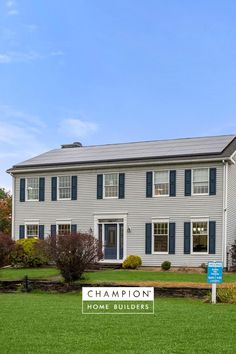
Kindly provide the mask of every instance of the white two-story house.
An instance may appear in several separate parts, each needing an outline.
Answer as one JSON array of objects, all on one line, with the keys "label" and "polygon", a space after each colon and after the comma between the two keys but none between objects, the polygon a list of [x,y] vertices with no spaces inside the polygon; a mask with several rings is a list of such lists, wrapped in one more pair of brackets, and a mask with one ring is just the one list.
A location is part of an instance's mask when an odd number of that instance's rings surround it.
[{"label": "white two-story house", "polygon": [[7,171],[13,176],[13,193],[12,236],[15,240],[35,236],[43,239],[49,234],[64,234],[68,232],[83,231],[91,232],[102,241],[105,262],[121,262],[129,254],[140,255],[144,266],[158,266],[165,260],[170,260],[173,266],[198,266],[211,260],[223,261],[225,267],[227,262],[227,250],[236,238],[236,135],[142,142],[93,146],[83,146],[79,143],[68,144],[15,165]]}]

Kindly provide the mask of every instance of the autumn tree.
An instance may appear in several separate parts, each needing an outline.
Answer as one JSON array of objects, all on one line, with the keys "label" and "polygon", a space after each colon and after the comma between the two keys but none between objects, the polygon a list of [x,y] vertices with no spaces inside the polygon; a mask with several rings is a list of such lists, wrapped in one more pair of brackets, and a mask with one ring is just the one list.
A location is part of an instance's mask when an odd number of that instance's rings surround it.
[{"label": "autumn tree", "polygon": [[10,194],[11,193],[7,191],[3,188],[0,188],[0,233],[5,233],[3,234],[11,235],[11,222],[12,204],[12,198]]}]

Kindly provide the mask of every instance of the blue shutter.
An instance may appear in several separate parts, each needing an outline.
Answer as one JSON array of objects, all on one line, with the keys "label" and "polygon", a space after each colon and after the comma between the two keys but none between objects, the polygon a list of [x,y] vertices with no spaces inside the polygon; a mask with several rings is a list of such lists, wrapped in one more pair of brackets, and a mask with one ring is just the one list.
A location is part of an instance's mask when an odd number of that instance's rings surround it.
[{"label": "blue shutter", "polygon": [[97,175],[97,199],[103,199],[103,175],[101,174],[99,175]]},{"label": "blue shutter", "polygon": [[44,238],[44,225],[39,225],[39,239],[43,240]]},{"label": "blue shutter", "polygon": [[175,170],[171,170],[170,173],[170,183],[169,181],[170,185],[169,187],[170,189],[170,195],[171,197],[175,197],[176,195],[176,172]]},{"label": "blue shutter", "polygon": [[45,179],[44,177],[40,177],[39,180],[39,201],[44,201],[45,199]]},{"label": "blue shutter", "polygon": [[169,254],[175,254],[175,223],[169,223]]},{"label": "blue shutter", "polygon": [[151,171],[152,172],[147,172],[146,175],[146,196],[147,198],[151,198],[153,193],[152,191],[153,187],[153,172]]},{"label": "blue shutter", "polygon": [[124,173],[120,173],[119,176],[119,199],[121,199],[125,198],[125,175]]},{"label": "blue shutter", "polygon": [[73,200],[77,200],[77,176],[72,176],[71,181],[71,199]]},{"label": "blue shutter", "polygon": [[210,188],[209,190],[209,194],[212,195],[216,195],[216,168],[210,168],[209,181]]},{"label": "blue shutter", "polygon": [[216,252],[216,222],[214,221],[210,221],[209,224],[209,254],[215,254]]},{"label": "blue shutter", "polygon": [[145,239],[145,253],[147,254],[151,254],[152,252],[152,224],[150,223],[146,223],[146,228],[145,232],[146,230]]},{"label": "blue shutter", "polygon": [[20,181],[20,202],[25,202],[25,178],[21,178]]},{"label": "blue shutter", "polygon": [[51,199],[52,201],[56,201],[57,199],[57,177],[52,177],[51,180]]},{"label": "blue shutter", "polygon": [[187,169],[189,170],[185,170],[185,196],[191,196],[191,169]]},{"label": "blue shutter", "polygon": [[190,254],[190,243],[191,227],[191,223],[189,222],[185,222],[184,225],[184,254]]},{"label": "blue shutter", "polygon": [[77,224],[72,224],[71,227],[71,233],[76,233],[77,231]]},{"label": "blue shutter", "polygon": [[19,237],[20,239],[24,239],[25,237],[25,226],[24,225],[20,225],[19,228]]},{"label": "blue shutter", "polygon": [[51,225],[51,236],[56,236],[56,225]]}]

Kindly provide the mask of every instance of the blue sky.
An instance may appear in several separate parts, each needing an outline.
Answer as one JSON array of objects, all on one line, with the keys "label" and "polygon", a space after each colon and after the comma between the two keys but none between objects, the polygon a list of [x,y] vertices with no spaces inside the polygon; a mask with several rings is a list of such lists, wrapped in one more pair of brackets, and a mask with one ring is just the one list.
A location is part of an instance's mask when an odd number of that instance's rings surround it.
[{"label": "blue sky", "polygon": [[69,0],[42,0],[38,1],[22,0],[0,0],[0,186],[11,187],[11,178],[4,172],[8,167],[27,158],[69,142],[80,141],[85,145],[182,137],[236,133],[236,1],[200,0],[196,1],[182,0]]}]

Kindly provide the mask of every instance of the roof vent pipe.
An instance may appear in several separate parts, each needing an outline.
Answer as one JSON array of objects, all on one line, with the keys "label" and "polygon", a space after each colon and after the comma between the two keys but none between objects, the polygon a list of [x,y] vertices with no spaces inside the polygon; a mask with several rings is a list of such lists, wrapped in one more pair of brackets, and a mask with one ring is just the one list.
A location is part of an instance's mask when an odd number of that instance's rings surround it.
[{"label": "roof vent pipe", "polygon": [[75,148],[82,147],[82,143],[78,142],[73,142],[75,143],[67,144],[62,144],[61,147],[62,149],[67,148]]}]

